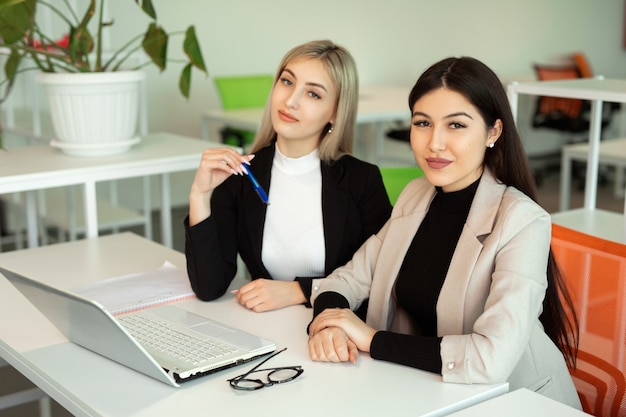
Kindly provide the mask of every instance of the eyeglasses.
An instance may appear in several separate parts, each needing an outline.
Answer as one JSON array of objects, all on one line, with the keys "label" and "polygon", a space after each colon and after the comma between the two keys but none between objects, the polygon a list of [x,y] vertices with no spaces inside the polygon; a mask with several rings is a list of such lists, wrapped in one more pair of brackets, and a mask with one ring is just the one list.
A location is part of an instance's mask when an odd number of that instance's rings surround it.
[{"label": "eyeglasses", "polygon": [[[259,369],[259,367],[275,356],[287,349],[286,347],[281,350],[273,354],[258,364],[246,373],[229,380],[228,381],[233,389],[250,391],[259,389],[277,384],[288,382],[293,380],[303,373],[303,370],[301,366],[294,366]],[[259,372],[269,372],[266,376],[267,382],[264,382],[260,379],[247,378],[251,375]]]}]

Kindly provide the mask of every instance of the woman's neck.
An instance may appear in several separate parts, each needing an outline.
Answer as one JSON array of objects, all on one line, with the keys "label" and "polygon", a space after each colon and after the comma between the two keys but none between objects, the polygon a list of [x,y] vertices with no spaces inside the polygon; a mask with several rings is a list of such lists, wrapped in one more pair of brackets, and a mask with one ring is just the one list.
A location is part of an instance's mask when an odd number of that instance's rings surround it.
[{"label": "woman's neck", "polygon": [[319,143],[308,140],[287,140],[283,139],[279,136],[277,137],[276,146],[284,156],[291,158],[297,158],[308,155],[312,152],[317,149]]}]

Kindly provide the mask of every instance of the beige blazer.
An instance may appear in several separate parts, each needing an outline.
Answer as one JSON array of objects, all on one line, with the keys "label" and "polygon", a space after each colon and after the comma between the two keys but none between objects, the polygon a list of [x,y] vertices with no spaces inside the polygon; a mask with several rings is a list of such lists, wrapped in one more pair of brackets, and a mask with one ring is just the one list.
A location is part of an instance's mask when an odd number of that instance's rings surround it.
[{"label": "beige blazer", "polygon": [[[443,381],[457,383],[492,383],[508,381],[512,390],[525,387],[580,409],[580,403],[562,355],[543,330],[539,317],[547,284],[546,268],[551,235],[551,220],[549,214],[525,195],[514,188],[499,184],[488,169],[482,176],[437,302],[438,335],[442,337],[441,352]],[[335,291],[345,296],[354,310],[369,295],[367,323],[376,329],[411,333],[400,310],[395,308],[393,290],[399,270],[409,246],[431,203],[436,190],[424,177],[410,182],[400,195],[390,218],[380,231],[365,242],[348,264],[335,270],[328,278],[314,282],[312,304],[322,291]]]}]

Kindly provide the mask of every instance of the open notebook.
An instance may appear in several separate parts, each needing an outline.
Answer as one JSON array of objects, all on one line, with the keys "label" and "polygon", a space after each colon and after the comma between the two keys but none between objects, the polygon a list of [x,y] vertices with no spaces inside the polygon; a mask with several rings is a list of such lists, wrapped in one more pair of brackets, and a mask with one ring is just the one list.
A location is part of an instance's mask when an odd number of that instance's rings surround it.
[{"label": "open notebook", "polygon": [[[180,383],[244,363],[275,350],[276,343],[171,305],[161,305],[113,317],[100,303],[71,292],[54,287],[0,267],[0,272],[72,342],[177,388]],[[186,353],[191,344],[198,353],[191,356]]]},{"label": "open notebook", "polygon": [[100,303],[113,315],[123,314],[133,311],[195,297],[185,270],[178,268],[167,260],[159,269],[145,272],[135,273],[119,277],[111,278],[96,282],[73,290],[77,294]]}]

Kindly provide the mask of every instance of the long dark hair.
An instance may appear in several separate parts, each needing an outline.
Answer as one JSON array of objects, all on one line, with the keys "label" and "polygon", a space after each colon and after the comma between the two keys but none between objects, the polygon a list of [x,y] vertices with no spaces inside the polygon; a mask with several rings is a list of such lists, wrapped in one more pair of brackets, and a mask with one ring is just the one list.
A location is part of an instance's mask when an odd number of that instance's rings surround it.
[{"label": "long dark hair", "polygon": [[[512,113],[504,87],[495,73],[479,60],[468,57],[443,59],[426,70],[418,80],[409,95],[409,107],[411,112],[416,101],[431,91],[443,87],[462,94],[480,113],[488,128],[492,127],[499,118],[502,123],[502,132],[494,147],[486,152],[484,165],[490,169],[498,180],[521,191],[537,203],[537,193],[535,184]],[[547,268],[548,285],[543,303],[543,309],[540,319],[547,334],[559,348],[570,366],[575,367],[579,336],[578,323],[572,300],[561,272],[550,249]]]}]

